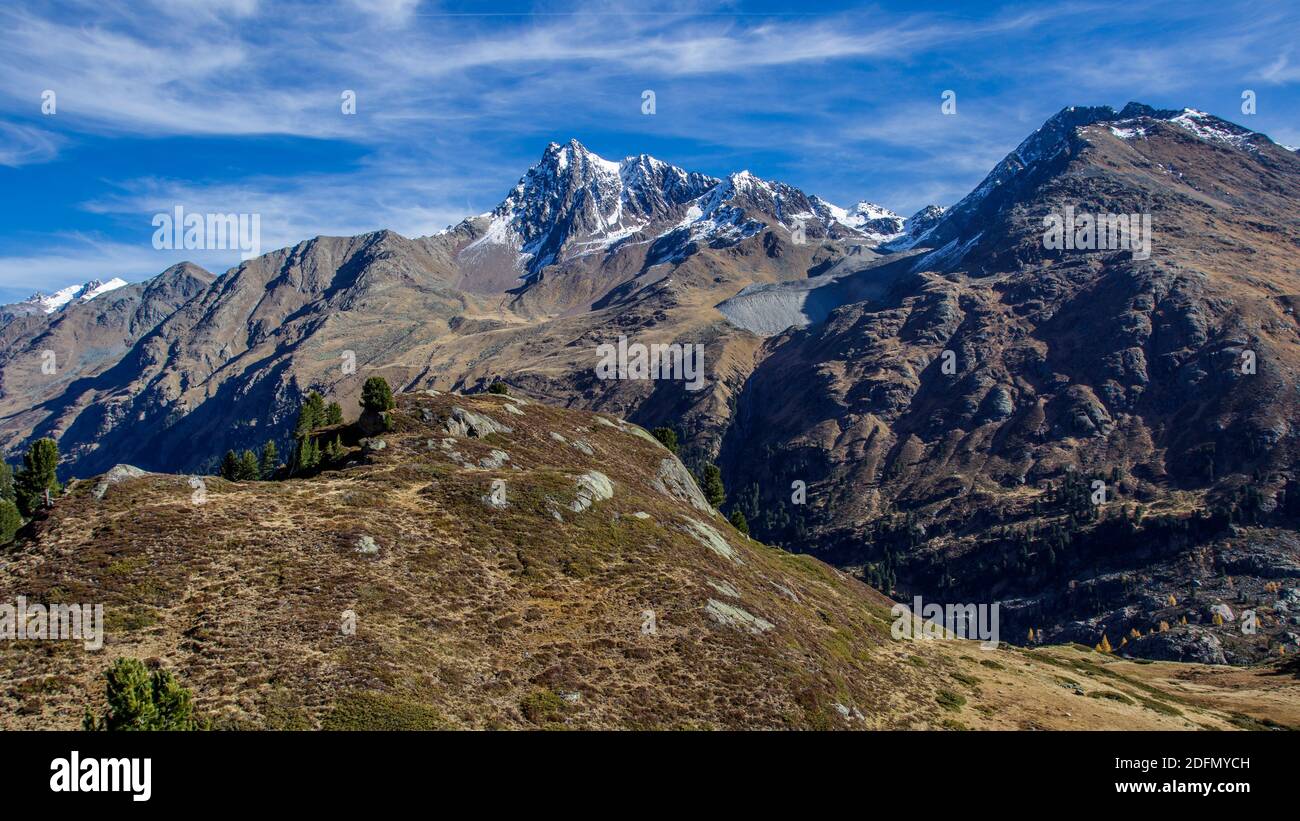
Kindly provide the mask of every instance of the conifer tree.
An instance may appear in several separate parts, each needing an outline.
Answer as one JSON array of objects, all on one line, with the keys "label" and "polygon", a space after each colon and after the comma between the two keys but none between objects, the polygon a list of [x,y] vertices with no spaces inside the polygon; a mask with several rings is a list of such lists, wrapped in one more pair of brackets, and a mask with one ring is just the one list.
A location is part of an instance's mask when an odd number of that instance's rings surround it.
[{"label": "conifer tree", "polygon": [[105,674],[108,708],[104,716],[97,718],[87,709],[83,721],[83,730],[120,731],[197,730],[205,726],[194,717],[191,692],[176,681],[170,672],[156,669],[151,675],[142,662],[133,658],[118,658]]},{"label": "conifer tree", "polygon": [[238,455],[232,450],[228,450],[222,460],[220,468],[220,474],[222,478],[232,481],[238,480],[239,470],[240,465]]},{"label": "conifer tree", "polygon": [[336,402],[330,402],[326,408],[325,415],[324,424],[328,426],[341,424],[344,420],[341,406]]},{"label": "conifer tree", "polygon": [[734,508],[729,517],[730,522],[736,530],[747,536],[750,535],[749,525],[744,514],[739,508]]},{"label": "conifer tree", "polygon": [[12,503],[16,503],[13,471],[10,465],[6,462],[0,460],[0,500],[6,500]]},{"label": "conifer tree", "polygon": [[391,390],[385,379],[379,375],[367,379],[363,386],[361,402],[363,409],[379,413],[384,413],[395,408],[395,403]]},{"label": "conifer tree", "polygon": [[715,508],[719,508],[726,502],[726,495],[721,473],[717,465],[710,463],[703,466],[700,476],[700,489],[709,503]]},{"label": "conifer tree", "polygon": [[42,438],[32,444],[24,456],[24,463],[14,480],[14,492],[18,509],[23,516],[29,518],[44,505],[45,492],[57,493],[61,488],[57,480],[57,466],[59,458],[57,443],[51,438]]},{"label": "conifer tree", "polygon": [[679,442],[675,430],[669,427],[658,427],[651,430],[652,435],[671,452],[675,455],[679,454]]},{"label": "conifer tree", "polygon": [[260,478],[264,480],[270,480],[274,478],[279,466],[279,457],[278,450],[274,441],[269,439],[262,451],[260,463]]},{"label": "conifer tree", "polygon": [[22,526],[23,520],[18,508],[11,500],[0,498],[0,545],[7,544],[13,540],[18,529]]},{"label": "conifer tree", "polygon": [[324,425],[326,418],[326,409],[323,398],[317,391],[311,391],[300,408],[294,434],[295,438],[303,437],[315,429]]},{"label": "conifer tree", "polygon": [[237,480],[242,481],[250,481],[258,479],[260,474],[260,467],[257,455],[251,450],[246,449],[240,454],[237,472]]}]

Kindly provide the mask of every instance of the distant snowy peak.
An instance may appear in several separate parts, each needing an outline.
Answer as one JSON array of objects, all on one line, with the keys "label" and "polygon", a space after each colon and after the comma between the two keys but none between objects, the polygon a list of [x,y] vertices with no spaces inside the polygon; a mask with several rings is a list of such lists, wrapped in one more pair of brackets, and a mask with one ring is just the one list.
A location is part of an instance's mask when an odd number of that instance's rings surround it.
[{"label": "distant snowy peak", "polygon": [[50,314],[60,310],[75,302],[86,302],[128,284],[124,279],[114,278],[107,281],[93,280],[83,284],[68,286],[49,295],[37,292],[20,304],[36,309],[30,312]]},{"label": "distant snowy peak", "polygon": [[[645,154],[628,157],[617,163],[600,157],[574,139],[564,144],[550,143],[539,162],[528,170],[499,206],[476,222],[483,234],[460,252],[465,260],[498,258],[503,251],[512,255],[516,266],[525,277],[554,262],[607,250],[626,241],[654,243],[668,236],[667,246],[683,248],[687,242],[722,247],[758,233],[774,223],[794,232],[800,224],[816,223],[813,233],[829,231],[832,220],[855,232],[854,223],[868,227],[881,220],[897,222],[873,226],[879,235],[890,235],[901,229],[902,219],[891,212],[863,202],[850,211],[835,208],[787,184],[762,179],[745,170],[721,179],[688,171]],[[843,221],[828,216],[830,208],[844,215]]]},{"label": "distant snowy peak", "polygon": [[930,233],[941,221],[948,209],[944,206],[934,205],[928,205],[921,209],[905,220],[900,234],[883,245],[881,250],[894,251],[904,251],[925,243]]},{"label": "distant snowy peak", "polygon": [[847,209],[841,208],[815,196],[811,198],[818,214],[828,221],[833,220],[844,226],[860,233],[870,240],[879,244],[903,235],[905,221],[902,216],[888,209],[871,202],[864,200]]},{"label": "distant snowy peak", "polygon": [[539,162],[527,171],[504,201],[490,213],[486,233],[462,252],[474,256],[490,246],[508,246],[518,253],[517,266],[530,272],[569,256],[604,249],[656,223],[676,220],[687,205],[718,185],[718,179],[687,171],[644,154],[613,162],[600,157],[574,139],[565,144],[550,143]]},{"label": "distant snowy peak", "polygon": [[522,277],[531,278],[548,265],[636,243],[650,244],[653,259],[671,261],[691,252],[691,246],[726,247],[770,228],[784,229],[794,236],[862,239],[874,246],[907,236],[907,220],[895,212],[864,200],[845,210],[783,182],[763,179],[747,171],[735,172],[721,179],[685,170],[643,153],[616,162],[604,159],[573,139],[566,143],[551,143],[495,210],[462,223],[480,234],[460,252],[462,262],[490,268],[502,261],[512,263]]}]

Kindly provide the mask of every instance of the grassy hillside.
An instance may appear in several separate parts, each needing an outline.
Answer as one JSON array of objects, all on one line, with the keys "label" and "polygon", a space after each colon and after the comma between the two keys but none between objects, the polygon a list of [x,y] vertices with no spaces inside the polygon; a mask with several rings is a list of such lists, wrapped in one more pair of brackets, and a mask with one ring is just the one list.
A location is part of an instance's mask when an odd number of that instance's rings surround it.
[{"label": "grassy hillside", "polygon": [[1260,718],[1300,727],[1300,684],[1294,675],[1167,663],[1139,664],[1069,647],[986,650],[971,642],[893,640],[888,599],[831,566],[747,540],[707,507],[679,461],[641,429],[610,417],[503,396],[401,395],[391,430],[368,440],[349,427],[347,459],[313,477],[274,482],[232,482],[167,475],[76,482],[26,537],[0,555],[0,591],[36,602],[105,604],[105,649],[89,653],[77,642],[0,642],[0,728],[76,727],[86,706],[102,711],[102,671],[119,655],[152,660],[174,672],[217,727],[298,728],[1254,728]]}]

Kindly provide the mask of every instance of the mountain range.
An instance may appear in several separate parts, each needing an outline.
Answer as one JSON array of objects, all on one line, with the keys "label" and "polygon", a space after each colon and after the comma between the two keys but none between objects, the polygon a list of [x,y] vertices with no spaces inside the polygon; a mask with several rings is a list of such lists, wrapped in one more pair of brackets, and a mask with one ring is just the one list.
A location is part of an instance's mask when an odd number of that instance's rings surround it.
[{"label": "mountain range", "polygon": [[[224,450],[287,442],[298,406],[310,389],[354,408],[366,377],[382,375],[398,390],[480,392],[497,379],[532,399],[678,430],[688,466],[716,463],[757,538],[831,561],[900,598],[914,593],[1004,603],[1008,633],[1087,643],[1133,634],[1134,653],[1188,661],[1254,661],[1300,638],[1300,539],[1296,537],[1297,429],[1300,159],[1265,136],[1193,109],[1160,110],[1132,102],[1124,108],[1072,107],[1057,113],[1006,156],[970,194],[948,209],[933,205],[907,218],[865,201],[845,210],[789,185],[740,171],[719,180],[642,155],[608,162],[574,141],[550,144],[495,210],[413,240],[387,230],[353,237],[318,237],[247,261],[219,276],[182,263],[146,282],[66,300],[56,311],[0,309],[0,449],[12,460],[37,436],[59,440],[65,474],[88,477],[124,463],[155,471],[210,471]],[[603,380],[596,375],[597,347],[621,338],[703,345],[708,385],[700,392],[672,380]],[[1050,250],[1043,225],[1065,212],[1150,216],[1152,252]],[[1214,623],[1214,606],[1264,612],[1258,635]]]}]

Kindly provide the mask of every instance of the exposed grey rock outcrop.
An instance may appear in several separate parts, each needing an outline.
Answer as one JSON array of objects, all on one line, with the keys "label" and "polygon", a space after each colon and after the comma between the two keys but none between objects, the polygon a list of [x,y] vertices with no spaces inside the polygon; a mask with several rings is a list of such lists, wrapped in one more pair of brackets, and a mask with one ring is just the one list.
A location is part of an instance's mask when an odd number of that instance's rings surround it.
[{"label": "exposed grey rock outcrop", "polygon": [[596,502],[612,498],[614,493],[613,483],[606,475],[598,471],[590,471],[576,478],[577,492],[575,500],[570,504],[570,509],[576,512],[581,512],[587,509]]},{"label": "exposed grey rock outcrop", "polygon": [[445,428],[448,433],[454,436],[465,436],[475,438],[483,438],[494,433],[507,434],[512,433],[513,429],[498,422],[485,415],[481,414],[457,406],[452,408],[452,417],[447,421]]},{"label": "exposed grey rock outcrop", "polygon": [[689,503],[698,510],[713,515],[713,509],[700,491],[689,471],[675,458],[670,457],[662,460],[658,469],[653,485],[656,490],[672,498]]},{"label": "exposed grey rock outcrop", "polygon": [[705,608],[706,612],[719,624],[757,634],[765,632],[774,628],[774,624],[739,607],[709,598]]},{"label": "exposed grey rock outcrop", "polygon": [[107,492],[109,487],[127,479],[136,478],[148,475],[148,472],[134,466],[125,464],[119,464],[110,469],[95,486],[92,492],[96,499],[102,499]]}]

